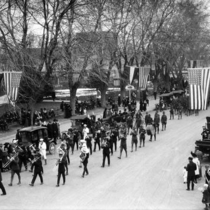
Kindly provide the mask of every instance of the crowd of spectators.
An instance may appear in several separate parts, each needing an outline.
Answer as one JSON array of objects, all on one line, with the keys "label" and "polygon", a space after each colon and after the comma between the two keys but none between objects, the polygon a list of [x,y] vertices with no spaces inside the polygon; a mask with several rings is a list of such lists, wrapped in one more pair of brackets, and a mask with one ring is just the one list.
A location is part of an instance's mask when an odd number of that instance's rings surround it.
[{"label": "crowd of spectators", "polygon": [[[33,125],[40,125],[52,118],[55,118],[55,113],[54,109],[50,109],[48,110],[45,108],[41,108],[40,111],[35,111],[33,114]],[[23,108],[21,110],[21,125],[26,126],[31,126],[31,120],[32,114],[30,109],[27,110]]]}]

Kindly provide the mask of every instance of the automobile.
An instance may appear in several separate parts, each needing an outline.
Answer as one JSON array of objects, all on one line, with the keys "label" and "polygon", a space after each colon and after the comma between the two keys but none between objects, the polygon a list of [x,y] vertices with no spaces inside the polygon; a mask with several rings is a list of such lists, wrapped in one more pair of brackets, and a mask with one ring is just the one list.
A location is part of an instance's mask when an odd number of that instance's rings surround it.
[{"label": "automobile", "polygon": [[206,117],[207,122],[205,126],[202,127],[206,129],[205,130],[206,134],[207,134],[205,140],[203,137],[201,140],[197,140],[195,143],[196,147],[195,145],[195,154],[198,151],[202,152],[202,154],[206,154],[206,155],[210,156],[210,117]]},{"label": "automobile", "polygon": [[54,143],[52,138],[49,138],[48,133],[48,131],[46,127],[34,126],[31,126],[27,127],[20,129],[20,136],[21,138],[19,142],[20,146],[29,146],[33,144],[34,146],[34,144],[38,147],[40,138],[43,138],[45,143],[46,143],[47,147],[47,152],[48,150],[49,154],[55,154],[56,148],[55,144]]},{"label": "automobile", "polygon": [[[83,124],[84,126],[84,124],[88,125],[86,126],[90,128],[91,127],[91,123],[90,120],[87,115],[74,115],[76,116],[72,116],[70,119],[71,124],[70,128],[71,128],[73,132],[79,132],[82,137]],[[61,135],[61,138],[64,139],[65,139],[67,134],[68,134],[68,131],[63,131]]]}]

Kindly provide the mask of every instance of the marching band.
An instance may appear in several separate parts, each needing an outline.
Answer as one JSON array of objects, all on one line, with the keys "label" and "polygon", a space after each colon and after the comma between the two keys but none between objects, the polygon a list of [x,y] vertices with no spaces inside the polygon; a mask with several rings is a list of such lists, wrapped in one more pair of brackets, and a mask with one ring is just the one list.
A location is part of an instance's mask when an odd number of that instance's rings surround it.
[{"label": "marching band", "polygon": [[[102,149],[102,155],[103,155],[101,167],[105,167],[106,158],[108,162],[108,166],[110,166],[110,154],[113,155],[113,151],[117,151],[117,141],[120,141],[120,154],[119,159],[121,159],[123,149],[125,152],[127,158],[127,143],[126,143],[128,132],[128,127],[126,126],[126,122],[120,123],[120,127],[118,128],[116,123],[106,124],[101,123],[99,119],[95,124],[95,128],[89,127],[89,129],[85,123],[83,130],[75,132],[71,129],[68,130],[68,132],[63,133],[60,145],[56,146],[57,148],[58,158],[55,164],[58,168],[57,181],[56,187],[60,187],[60,180],[62,175],[63,185],[66,183],[66,175],[68,175],[68,165],[70,164],[69,151],[72,147],[72,156],[73,154],[73,147],[69,145],[74,145],[74,141],[79,142],[79,146],[80,152],[79,157],[80,161],[80,167],[83,167],[82,178],[89,174],[88,165],[89,157],[92,153],[92,140],[94,143],[94,153],[96,150],[96,145],[98,145],[98,150]],[[7,150],[9,155],[7,160],[3,162],[3,169],[8,168],[11,172],[11,181],[9,186],[12,186],[14,177],[14,174],[17,174],[19,182],[18,183],[20,186],[21,182],[19,160],[20,154],[23,153],[31,165],[30,168],[30,172],[33,172],[33,177],[31,181],[30,186],[34,186],[37,176],[39,176],[41,185],[44,183],[43,178],[44,168],[43,170],[42,160],[44,160],[46,166],[47,164],[47,156],[46,154],[47,146],[43,138],[40,138],[38,144],[31,144],[24,147],[20,147],[17,140],[14,140],[10,148],[9,146],[5,147],[5,152],[7,148]],[[136,136],[138,131],[134,128],[130,134]],[[132,140],[132,145],[134,144],[137,150],[137,138]],[[140,128],[139,133],[143,132],[144,129]],[[111,125],[115,125],[112,128]]]}]

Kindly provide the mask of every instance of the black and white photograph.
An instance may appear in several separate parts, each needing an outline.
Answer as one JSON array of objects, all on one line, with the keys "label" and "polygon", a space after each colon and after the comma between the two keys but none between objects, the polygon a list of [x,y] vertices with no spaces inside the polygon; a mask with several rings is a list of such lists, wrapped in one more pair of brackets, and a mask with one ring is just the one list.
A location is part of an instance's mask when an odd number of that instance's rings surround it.
[{"label": "black and white photograph", "polygon": [[210,210],[210,0],[0,0],[0,210]]}]

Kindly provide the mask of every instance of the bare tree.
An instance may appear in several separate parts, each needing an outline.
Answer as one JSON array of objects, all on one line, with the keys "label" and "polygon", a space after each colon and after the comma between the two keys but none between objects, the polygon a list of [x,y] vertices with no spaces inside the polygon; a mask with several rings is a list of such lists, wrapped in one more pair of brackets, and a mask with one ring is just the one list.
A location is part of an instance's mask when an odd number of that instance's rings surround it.
[{"label": "bare tree", "polygon": [[166,23],[156,38],[153,43],[155,55],[158,62],[156,63],[165,63],[165,70],[163,73],[161,66],[156,67],[157,72],[155,76],[155,81],[158,75],[164,79],[162,80],[168,83],[164,78],[168,78],[169,73],[174,79],[176,79],[180,88],[182,88],[182,70],[186,67],[187,61],[191,60],[195,60],[204,59],[208,53],[210,41],[209,32],[207,25],[208,16],[205,12],[205,5],[201,2],[197,2],[184,1],[177,3],[173,17],[169,20]]}]

